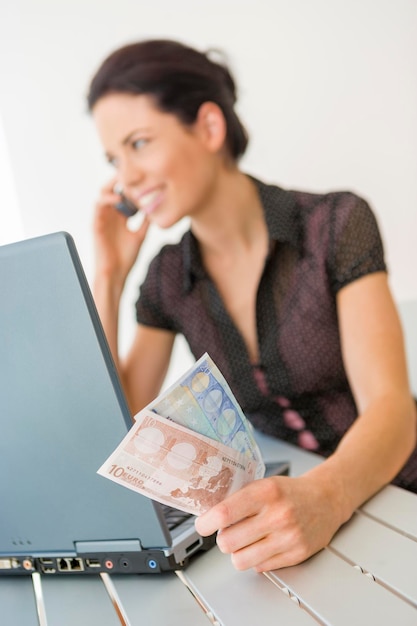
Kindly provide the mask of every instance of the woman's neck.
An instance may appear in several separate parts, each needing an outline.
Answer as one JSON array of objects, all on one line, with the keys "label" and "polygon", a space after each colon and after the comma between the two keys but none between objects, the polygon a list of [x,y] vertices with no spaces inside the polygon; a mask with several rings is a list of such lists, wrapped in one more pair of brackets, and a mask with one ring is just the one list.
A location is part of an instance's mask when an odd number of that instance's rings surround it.
[{"label": "woman's neck", "polygon": [[191,230],[199,242],[203,257],[212,257],[219,254],[232,257],[250,249],[259,244],[259,239],[267,237],[267,232],[262,205],[254,181],[238,170],[229,170],[222,174],[208,206],[202,211],[191,219]]}]

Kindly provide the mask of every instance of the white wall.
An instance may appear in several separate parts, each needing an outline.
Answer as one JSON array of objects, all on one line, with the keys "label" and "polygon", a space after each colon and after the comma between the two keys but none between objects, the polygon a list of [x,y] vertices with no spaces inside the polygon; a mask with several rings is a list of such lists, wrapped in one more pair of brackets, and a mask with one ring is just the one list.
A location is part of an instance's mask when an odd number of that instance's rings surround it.
[{"label": "white wall", "polygon": [[17,196],[13,173],[2,121],[0,115],[0,170],[1,190],[0,213],[0,245],[3,245],[24,238],[24,231]]},{"label": "white wall", "polygon": [[[417,231],[417,6],[416,0],[212,0],[208,3],[197,0],[106,0],[2,0],[0,7],[0,111],[18,200],[25,237],[63,229],[73,234],[89,278],[92,271],[91,215],[97,191],[109,174],[84,103],[88,81],[100,61],[117,46],[136,39],[157,36],[177,38],[199,47],[216,46],[226,51],[240,87],[239,111],[253,138],[242,166],[249,172],[284,186],[309,190],[352,189],[370,200],[380,223],[385,242],[394,294],[398,300],[416,299]],[[122,347],[127,345],[134,325],[132,303],[147,262],[166,238],[177,239],[181,226],[168,233],[153,232],[146,245],[141,263],[130,282],[123,306]],[[0,180],[9,177],[7,170],[0,165]]]}]

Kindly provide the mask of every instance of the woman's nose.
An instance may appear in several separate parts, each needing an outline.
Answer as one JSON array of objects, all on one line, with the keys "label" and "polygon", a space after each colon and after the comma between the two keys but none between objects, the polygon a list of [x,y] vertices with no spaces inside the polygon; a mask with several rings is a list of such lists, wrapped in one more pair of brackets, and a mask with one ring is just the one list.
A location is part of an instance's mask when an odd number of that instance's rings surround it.
[{"label": "woman's nose", "polygon": [[144,173],[140,167],[129,158],[125,158],[120,161],[118,172],[118,178],[120,182],[123,186],[125,188],[131,187],[137,185],[142,181]]}]

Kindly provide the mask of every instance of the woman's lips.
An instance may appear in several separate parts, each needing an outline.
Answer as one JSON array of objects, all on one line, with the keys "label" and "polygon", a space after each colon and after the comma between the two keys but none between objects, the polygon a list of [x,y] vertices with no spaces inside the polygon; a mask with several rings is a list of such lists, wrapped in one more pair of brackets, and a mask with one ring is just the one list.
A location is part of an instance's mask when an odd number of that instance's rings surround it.
[{"label": "woman's lips", "polygon": [[160,189],[154,190],[140,195],[140,196],[134,199],[139,209],[148,215],[156,209],[160,203],[162,199],[162,193]]}]

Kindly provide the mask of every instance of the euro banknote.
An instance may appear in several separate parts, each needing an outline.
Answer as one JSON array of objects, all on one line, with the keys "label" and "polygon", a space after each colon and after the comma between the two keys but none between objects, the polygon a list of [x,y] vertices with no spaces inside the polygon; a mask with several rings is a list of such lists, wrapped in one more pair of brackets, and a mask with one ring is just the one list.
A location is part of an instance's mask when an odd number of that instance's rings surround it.
[{"label": "euro banknote", "polygon": [[260,450],[252,433],[252,428],[224,377],[209,355],[205,353],[182,377],[146,407],[151,410],[179,424],[232,448],[256,463],[255,477],[260,478],[264,477],[265,468]]},{"label": "euro banknote", "polygon": [[255,478],[257,463],[253,458],[210,438],[193,431],[156,414],[148,409],[144,409],[136,417],[136,422],[116,449],[98,470],[99,474],[117,483],[162,503],[195,515],[200,515],[232,493]]}]

